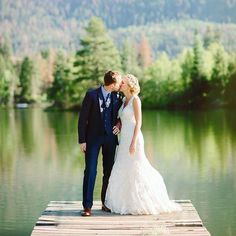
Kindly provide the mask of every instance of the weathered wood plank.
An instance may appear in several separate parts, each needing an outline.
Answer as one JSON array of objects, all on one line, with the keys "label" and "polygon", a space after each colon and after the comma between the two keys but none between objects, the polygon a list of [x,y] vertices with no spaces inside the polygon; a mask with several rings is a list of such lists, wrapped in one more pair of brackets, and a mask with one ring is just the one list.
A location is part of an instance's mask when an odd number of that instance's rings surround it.
[{"label": "weathered wood plank", "polygon": [[32,234],[33,236],[44,235],[48,236],[63,235],[84,235],[88,236],[97,235],[139,235],[178,236],[182,235],[187,236],[211,236],[207,230],[203,225],[201,220],[196,210],[190,200],[176,200],[182,207],[183,211],[174,213],[165,213],[157,215],[141,215],[137,216],[131,215],[123,215],[108,213],[101,211],[101,204],[99,201],[95,201],[93,207],[93,217],[81,217],[80,212],[82,209],[82,203],[79,201],[51,201],[36,223]]}]

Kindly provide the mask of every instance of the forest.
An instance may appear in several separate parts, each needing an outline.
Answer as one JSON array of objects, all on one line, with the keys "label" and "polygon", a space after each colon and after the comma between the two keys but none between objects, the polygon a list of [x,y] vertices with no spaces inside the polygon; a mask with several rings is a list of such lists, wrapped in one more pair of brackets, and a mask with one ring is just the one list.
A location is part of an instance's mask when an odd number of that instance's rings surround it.
[{"label": "forest", "polygon": [[15,56],[11,45],[7,38],[2,37],[0,41],[0,106],[13,106],[18,103],[39,104],[46,104],[52,109],[79,109],[84,95],[87,90],[98,86],[102,83],[104,72],[110,69],[117,70],[124,74],[132,73],[138,77],[141,85],[141,98],[145,108],[176,109],[210,108],[215,107],[236,107],[234,96],[236,85],[236,52],[226,50],[218,34],[211,28],[207,28],[202,35],[196,30],[190,47],[184,47],[180,53],[173,57],[164,51],[159,53],[155,58],[148,39],[144,34],[139,37],[138,44],[133,38],[126,38],[119,48],[109,33],[102,19],[93,16],[84,28],[84,33],[79,42],[80,47],[73,52],[52,49],[42,50],[37,53],[20,58]]}]

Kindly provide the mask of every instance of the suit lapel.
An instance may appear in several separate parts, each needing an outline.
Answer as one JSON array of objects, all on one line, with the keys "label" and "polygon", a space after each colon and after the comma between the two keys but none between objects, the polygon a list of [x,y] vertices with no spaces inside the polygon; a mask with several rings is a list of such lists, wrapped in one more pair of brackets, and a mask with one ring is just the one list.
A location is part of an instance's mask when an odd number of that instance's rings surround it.
[{"label": "suit lapel", "polygon": [[100,86],[97,90],[97,97],[99,112],[100,110],[101,119],[103,119],[103,110],[102,105],[104,101],[104,99],[101,89],[101,88]]},{"label": "suit lapel", "polygon": [[113,108],[116,102],[116,95],[113,91],[111,94],[111,101],[113,106]]}]

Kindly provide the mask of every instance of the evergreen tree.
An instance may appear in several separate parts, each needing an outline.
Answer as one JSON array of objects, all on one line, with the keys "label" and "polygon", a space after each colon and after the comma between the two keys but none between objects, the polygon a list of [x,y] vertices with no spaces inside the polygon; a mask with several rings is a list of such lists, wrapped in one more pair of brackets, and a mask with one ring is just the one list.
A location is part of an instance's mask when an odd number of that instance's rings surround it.
[{"label": "evergreen tree", "polygon": [[8,78],[6,69],[5,64],[4,58],[0,54],[0,105],[6,105],[8,103],[9,97],[9,80]]},{"label": "evergreen tree", "polygon": [[56,59],[53,75],[54,79],[52,85],[48,88],[47,92],[47,96],[49,101],[53,102],[53,106],[61,108],[65,108],[69,107],[70,101],[70,96],[74,96],[71,92],[70,94],[71,88],[70,71],[67,64],[66,59],[63,54],[59,52]]},{"label": "evergreen tree", "polygon": [[189,95],[191,99],[190,104],[194,107],[204,106],[206,101],[207,96],[209,91],[209,84],[206,78],[203,76],[202,69],[203,57],[202,59],[203,49],[203,44],[199,36],[195,34],[195,40],[193,50],[193,64],[191,70],[191,75],[190,88]]},{"label": "evergreen tree", "polygon": [[9,41],[5,38],[0,38],[0,105],[12,105],[14,101],[14,97],[16,80],[16,75],[14,66],[11,59],[11,49]]},{"label": "evergreen tree", "polygon": [[199,36],[197,35],[195,35],[195,39],[193,49],[193,63],[192,67],[191,74],[192,81],[200,80],[201,76],[201,69],[202,61],[203,46],[202,42]]},{"label": "evergreen tree", "polygon": [[227,78],[225,86],[225,90],[224,97],[226,104],[232,107],[236,108],[236,92],[235,94],[236,88],[236,56],[235,54],[231,54],[229,59],[227,68],[228,70],[227,74]]},{"label": "evergreen tree", "polygon": [[21,90],[19,96],[19,102],[32,102],[31,91],[31,84],[32,78],[34,75],[34,71],[33,62],[29,57],[25,57],[22,63],[19,78],[20,84],[19,86]]},{"label": "evergreen tree", "polygon": [[190,50],[186,50],[188,51],[184,52],[184,58],[182,63],[181,64],[182,74],[181,72],[181,77],[183,81],[183,86],[185,91],[187,89],[190,81],[191,74],[191,70],[193,66],[193,54]]},{"label": "evergreen tree", "polygon": [[90,80],[94,81],[94,83],[98,84],[102,82],[104,74],[107,70],[121,70],[121,65],[120,56],[113,42],[109,36],[103,23],[102,20],[94,16],[90,21],[88,25],[85,29],[86,33],[85,37],[80,41],[81,49],[77,52],[76,56],[76,60],[74,65],[77,69],[77,82],[84,80]]},{"label": "evergreen tree", "polygon": [[226,101],[228,105],[228,106],[236,108],[236,101],[235,97],[236,85],[236,64],[235,66],[235,70],[230,76],[228,84],[226,86],[226,90],[225,95]]},{"label": "evergreen tree", "polygon": [[212,70],[211,81],[211,85],[213,96],[216,98],[222,98],[223,94],[224,96],[224,91],[227,80],[227,64],[226,59],[224,56],[224,52],[222,48],[218,48],[214,56],[214,65]]}]

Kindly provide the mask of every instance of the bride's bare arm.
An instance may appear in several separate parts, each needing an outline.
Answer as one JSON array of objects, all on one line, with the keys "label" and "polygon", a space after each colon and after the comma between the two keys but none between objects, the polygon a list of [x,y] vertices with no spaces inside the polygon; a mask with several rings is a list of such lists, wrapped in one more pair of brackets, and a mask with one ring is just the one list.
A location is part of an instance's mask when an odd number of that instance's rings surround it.
[{"label": "bride's bare arm", "polygon": [[133,103],[134,114],[136,122],[136,123],[134,131],[133,136],[129,150],[131,155],[134,154],[134,153],[136,149],[136,143],[139,131],[140,131],[142,123],[142,117],[141,106],[141,102],[138,96],[136,96],[135,98],[134,96]]}]

